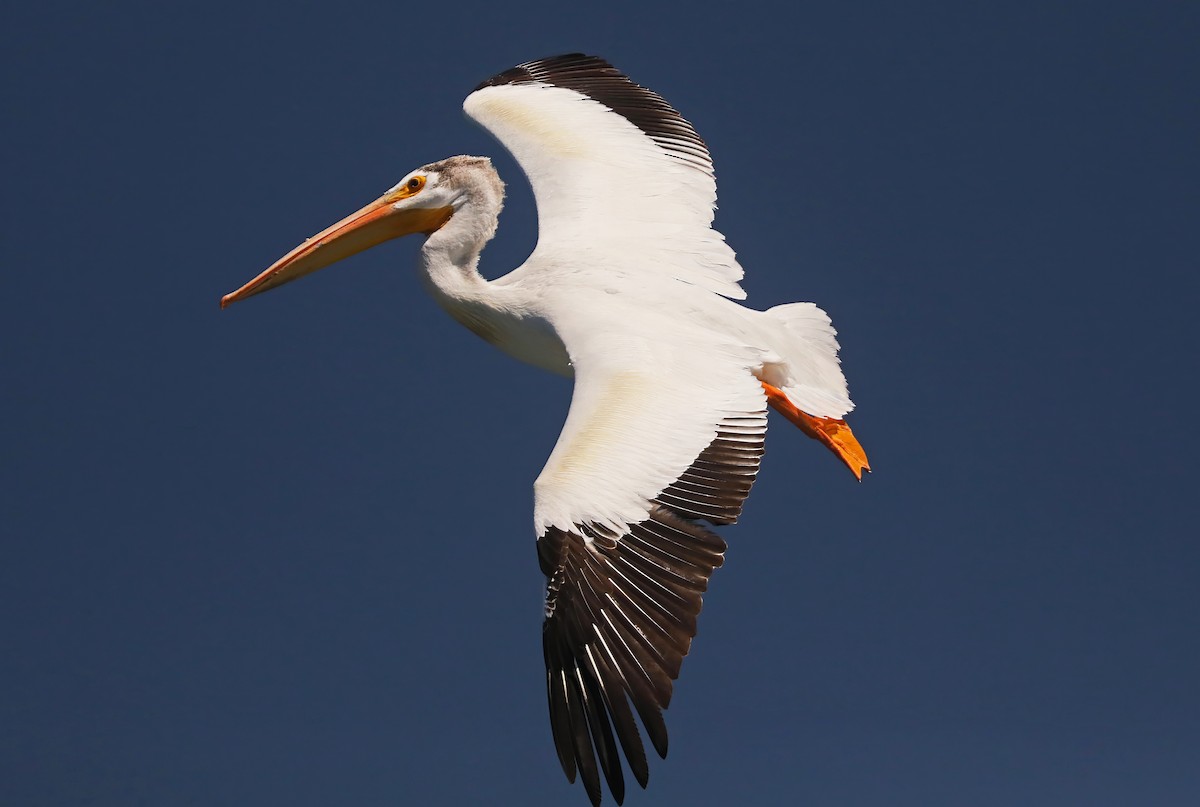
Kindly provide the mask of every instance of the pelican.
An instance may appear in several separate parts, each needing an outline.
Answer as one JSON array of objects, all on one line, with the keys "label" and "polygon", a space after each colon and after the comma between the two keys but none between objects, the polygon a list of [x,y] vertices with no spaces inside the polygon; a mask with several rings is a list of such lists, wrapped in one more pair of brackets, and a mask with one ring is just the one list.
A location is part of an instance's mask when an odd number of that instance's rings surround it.
[{"label": "pelican", "polygon": [[537,246],[520,268],[489,282],[477,270],[482,249],[495,233],[505,188],[488,158],[458,155],[414,169],[375,201],[302,243],[240,289],[221,298],[222,307],[284,284],[389,239],[418,232],[426,237],[419,256],[419,276],[436,302],[469,330],[521,361],[575,379],[566,425],[534,485],[537,558],[546,579],[543,643],[551,733],[561,767],[572,784],[578,774],[593,806],[602,800],[601,774],[618,805],[626,794],[619,748],[633,777],[645,789],[650,771],[635,713],[656,753],[665,759],[669,742],[664,718],[712,573],[723,563],[726,544],[710,527],[735,523],[760,467],[769,406],[833,452],[859,479],[870,464],[843,417],[852,409],[829,316],[813,303],[792,303],[760,311],[743,307],[742,270],[721,233],[712,228],[716,191],[712,159],[697,131],[672,106],[598,57],[570,54],[524,63],[481,83],[463,102],[466,115],[491,133],[514,156],[531,183],[539,215]]}]

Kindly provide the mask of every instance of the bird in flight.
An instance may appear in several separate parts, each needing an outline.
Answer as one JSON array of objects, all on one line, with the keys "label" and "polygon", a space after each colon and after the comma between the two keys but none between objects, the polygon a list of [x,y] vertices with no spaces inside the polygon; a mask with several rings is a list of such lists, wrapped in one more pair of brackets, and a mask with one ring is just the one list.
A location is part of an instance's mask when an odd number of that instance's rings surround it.
[{"label": "bird in flight", "polygon": [[574,379],[573,398],[560,436],[534,486],[538,562],[547,579],[543,639],[551,731],[559,760],[569,782],[580,776],[593,806],[602,801],[601,774],[618,805],[626,793],[619,748],[633,777],[644,789],[650,772],[635,713],[656,753],[665,758],[668,734],[662,714],[692,640],[710,576],[723,562],[726,544],[711,528],[736,522],[763,456],[768,405],[834,453],[859,478],[870,465],[843,417],[852,409],[829,317],[813,303],[792,303],[760,311],[741,306],[743,272],[722,234],[712,228],[717,190],[709,150],[692,125],[661,97],[593,55],[569,54],[521,64],[482,83],[465,100],[464,111],[510,151],[531,182],[539,215],[537,245],[523,265],[491,282],[477,270],[481,252],[496,230],[505,188],[488,158],[461,155],[425,165],[408,174],[378,199],[307,240],[220,302],[223,307],[301,277],[388,239],[421,232],[420,275],[431,296],[459,323],[515,358]]}]

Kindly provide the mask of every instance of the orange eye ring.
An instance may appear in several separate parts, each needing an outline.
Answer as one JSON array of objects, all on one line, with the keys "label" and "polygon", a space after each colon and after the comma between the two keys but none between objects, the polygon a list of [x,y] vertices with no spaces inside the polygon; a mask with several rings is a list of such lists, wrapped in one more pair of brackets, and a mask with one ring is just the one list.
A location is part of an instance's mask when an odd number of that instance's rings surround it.
[{"label": "orange eye ring", "polygon": [[411,194],[414,194],[420,191],[426,185],[426,177],[422,175],[418,175],[410,178],[405,185],[405,189]]}]

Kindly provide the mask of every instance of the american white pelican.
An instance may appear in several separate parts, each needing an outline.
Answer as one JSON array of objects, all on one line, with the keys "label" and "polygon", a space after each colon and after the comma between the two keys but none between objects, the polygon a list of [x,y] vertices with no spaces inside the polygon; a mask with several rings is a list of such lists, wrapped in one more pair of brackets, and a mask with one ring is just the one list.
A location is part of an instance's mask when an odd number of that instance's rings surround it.
[{"label": "american white pelican", "polygon": [[813,303],[794,303],[760,311],[743,308],[742,270],[721,234],[711,228],[717,193],[709,151],[690,123],[657,94],[634,83],[600,58],[571,54],[522,64],[482,83],[464,102],[465,113],[501,141],[529,177],[539,212],[538,244],[523,266],[491,282],[476,271],[481,251],[496,230],[504,186],[487,157],[458,156],[419,167],[369,205],[302,243],[250,282],[222,299],[222,306],[281,285],[390,238],[423,232],[420,273],[432,297],[456,320],[513,357],[575,379],[573,400],[559,439],[534,486],[538,559],[547,581],[543,638],[551,728],[559,760],[570,782],[579,773],[593,805],[601,801],[601,771],[618,803],[625,797],[618,741],[634,778],[645,788],[649,768],[633,712],[661,757],[668,751],[663,713],[693,636],[709,577],[722,562],[726,544],[708,526],[734,523],[756,476],[764,444],[768,404],[835,453],[858,478],[869,464],[842,416],[852,410],[829,317]]}]

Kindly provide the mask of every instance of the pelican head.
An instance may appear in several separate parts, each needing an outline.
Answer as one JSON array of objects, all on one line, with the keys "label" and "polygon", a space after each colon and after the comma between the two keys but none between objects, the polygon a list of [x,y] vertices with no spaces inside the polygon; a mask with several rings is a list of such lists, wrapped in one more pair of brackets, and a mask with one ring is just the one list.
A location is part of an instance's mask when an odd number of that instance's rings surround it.
[{"label": "pelican head", "polygon": [[458,156],[423,166],[409,173],[379,198],[301,243],[245,285],[220,299],[222,307],[287,283],[388,240],[417,233],[429,236],[441,229],[457,211],[472,203],[486,213],[484,231],[472,233],[476,237],[490,238],[495,230],[495,223],[503,197],[503,186],[489,159],[480,157]]}]

